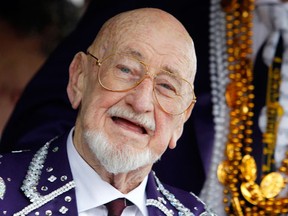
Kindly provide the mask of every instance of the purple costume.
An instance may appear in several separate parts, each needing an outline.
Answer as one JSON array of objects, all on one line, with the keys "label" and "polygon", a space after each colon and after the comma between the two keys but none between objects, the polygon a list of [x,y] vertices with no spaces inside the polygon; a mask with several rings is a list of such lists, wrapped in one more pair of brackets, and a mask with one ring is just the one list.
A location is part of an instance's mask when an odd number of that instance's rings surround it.
[{"label": "purple costume", "polygon": [[[0,215],[20,215],[78,215],[77,210],[75,191],[75,187],[68,159],[66,145],[67,135],[55,138],[48,142],[36,152],[27,150],[4,154],[0,156]],[[183,191],[161,183],[152,170],[149,175],[146,190],[147,199],[146,204],[149,215],[155,215],[159,216],[164,215],[214,215],[206,207],[194,194]]]}]

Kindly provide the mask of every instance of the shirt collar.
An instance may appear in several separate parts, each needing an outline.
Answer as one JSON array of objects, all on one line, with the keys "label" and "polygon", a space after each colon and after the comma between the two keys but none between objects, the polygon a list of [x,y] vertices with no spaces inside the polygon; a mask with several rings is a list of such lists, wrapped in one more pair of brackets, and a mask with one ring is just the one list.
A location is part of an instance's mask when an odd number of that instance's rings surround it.
[{"label": "shirt collar", "polygon": [[76,185],[75,192],[76,190],[76,198],[78,210],[80,212],[88,210],[92,208],[98,207],[104,204],[120,197],[126,198],[135,204],[139,208],[143,215],[148,215],[146,205],[146,195],[145,190],[147,182],[148,177],[146,176],[139,186],[134,189],[127,194],[123,194],[107,182],[103,181],[99,175],[87,164],[79,154],[75,148],[73,142],[73,135],[74,127],[70,132],[67,141],[67,149],[68,157],[74,181]]}]

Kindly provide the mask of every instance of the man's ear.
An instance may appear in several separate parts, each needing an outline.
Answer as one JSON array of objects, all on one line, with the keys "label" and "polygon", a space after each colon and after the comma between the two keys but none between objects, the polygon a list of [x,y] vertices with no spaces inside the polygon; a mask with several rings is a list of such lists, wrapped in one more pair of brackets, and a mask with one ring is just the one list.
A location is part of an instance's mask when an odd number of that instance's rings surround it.
[{"label": "man's ear", "polygon": [[69,82],[67,88],[67,93],[71,104],[73,108],[73,109],[77,109],[81,103],[83,92],[84,81],[86,65],[86,55],[82,52],[78,52],[74,57],[69,67]]},{"label": "man's ear", "polygon": [[171,138],[169,143],[169,147],[170,149],[174,149],[177,145],[177,142],[178,140],[181,136],[183,132],[183,130],[184,124],[182,123],[183,124],[179,124],[179,125],[174,131]]},{"label": "man's ear", "polygon": [[174,149],[177,145],[177,142],[178,140],[181,136],[183,132],[184,127],[184,123],[188,120],[192,112],[194,105],[193,103],[182,115],[181,117],[182,119],[180,121],[178,126],[175,130],[172,135],[172,137],[169,143],[169,147],[170,149]]}]

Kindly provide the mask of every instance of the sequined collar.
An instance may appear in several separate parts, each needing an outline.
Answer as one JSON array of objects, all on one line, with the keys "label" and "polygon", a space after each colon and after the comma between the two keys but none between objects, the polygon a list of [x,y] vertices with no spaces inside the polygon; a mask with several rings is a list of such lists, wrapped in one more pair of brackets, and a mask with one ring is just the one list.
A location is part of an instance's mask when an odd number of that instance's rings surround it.
[{"label": "sequined collar", "polygon": [[[37,151],[32,160],[30,164],[25,178],[22,185],[21,189],[24,193],[26,197],[30,200],[31,204],[26,207],[20,211],[14,214],[14,216],[19,216],[26,215],[49,202],[55,198],[68,191],[75,188],[75,183],[73,180],[67,183],[55,190],[45,195],[41,195],[39,191],[37,190],[41,175],[51,142],[57,139],[57,137],[48,142],[41,148]],[[147,199],[146,204],[147,207],[152,206],[157,208],[162,211],[164,215],[170,216],[174,215],[174,211],[166,207],[167,200],[178,212],[178,216],[194,216],[194,214],[177,199],[174,194],[173,194],[166,189],[157,177],[153,171],[152,173],[156,183],[157,189],[164,197],[156,199],[151,198]],[[199,202],[203,204],[206,210],[204,213],[200,214],[200,216],[216,216],[212,212],[207,209],[205,205],[198,197],[191,193],[191,196],[194,196]],[[52,151],[56,148],[56,146]],[[50,180],[53,181],[53,179]]]},{"label": "sequined collar", "polygon": [[49,147],[52,141],[53,141],[58,138],[56,137],[55,137],[44,145],[41,149],[40,148],[34,156],[30,164],[25,178],[22,185],[21,189],[24,193],[26,197],[30,200],[31,204],[25,207],[25,208],[18,212],[13,215],[16,216],[20,216],[29,214],[31,212],[47,203],[60,195],[70,190],[75,187],[75,185],[74,181],[71,181],[59,188],[46,195],[42,196],[37,190],[37,186],[42,172],[43,165],[47,156]]}]

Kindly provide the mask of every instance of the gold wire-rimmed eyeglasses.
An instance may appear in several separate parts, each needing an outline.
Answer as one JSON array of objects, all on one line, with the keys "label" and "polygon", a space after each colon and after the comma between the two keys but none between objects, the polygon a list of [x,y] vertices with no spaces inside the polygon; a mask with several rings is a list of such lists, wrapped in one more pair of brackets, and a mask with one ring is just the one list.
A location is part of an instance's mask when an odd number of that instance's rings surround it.
[{"label": "gold wire-rimmed eyeglasses", "polygon": [[179,115],[185,112],[192,104],[196,103],[196,99],[193,88],[190,82],[183,78],[173,73],[160,68],[156,74],[152,74],[149,70],[150,67],[142,61],[128,55],[118,53],[114,53],[105,57],[101,60],[99,59],[88,51],[87,50],[87,55],[91,56],[96,61],[96,65],[99,67],[98,76],[98,81],[103,88],[109,91],[118,92],[126,92],[138,86],[145,79],[150,77],[153,81],[153,92],[157,102],[163,111],[172,115]]}]

